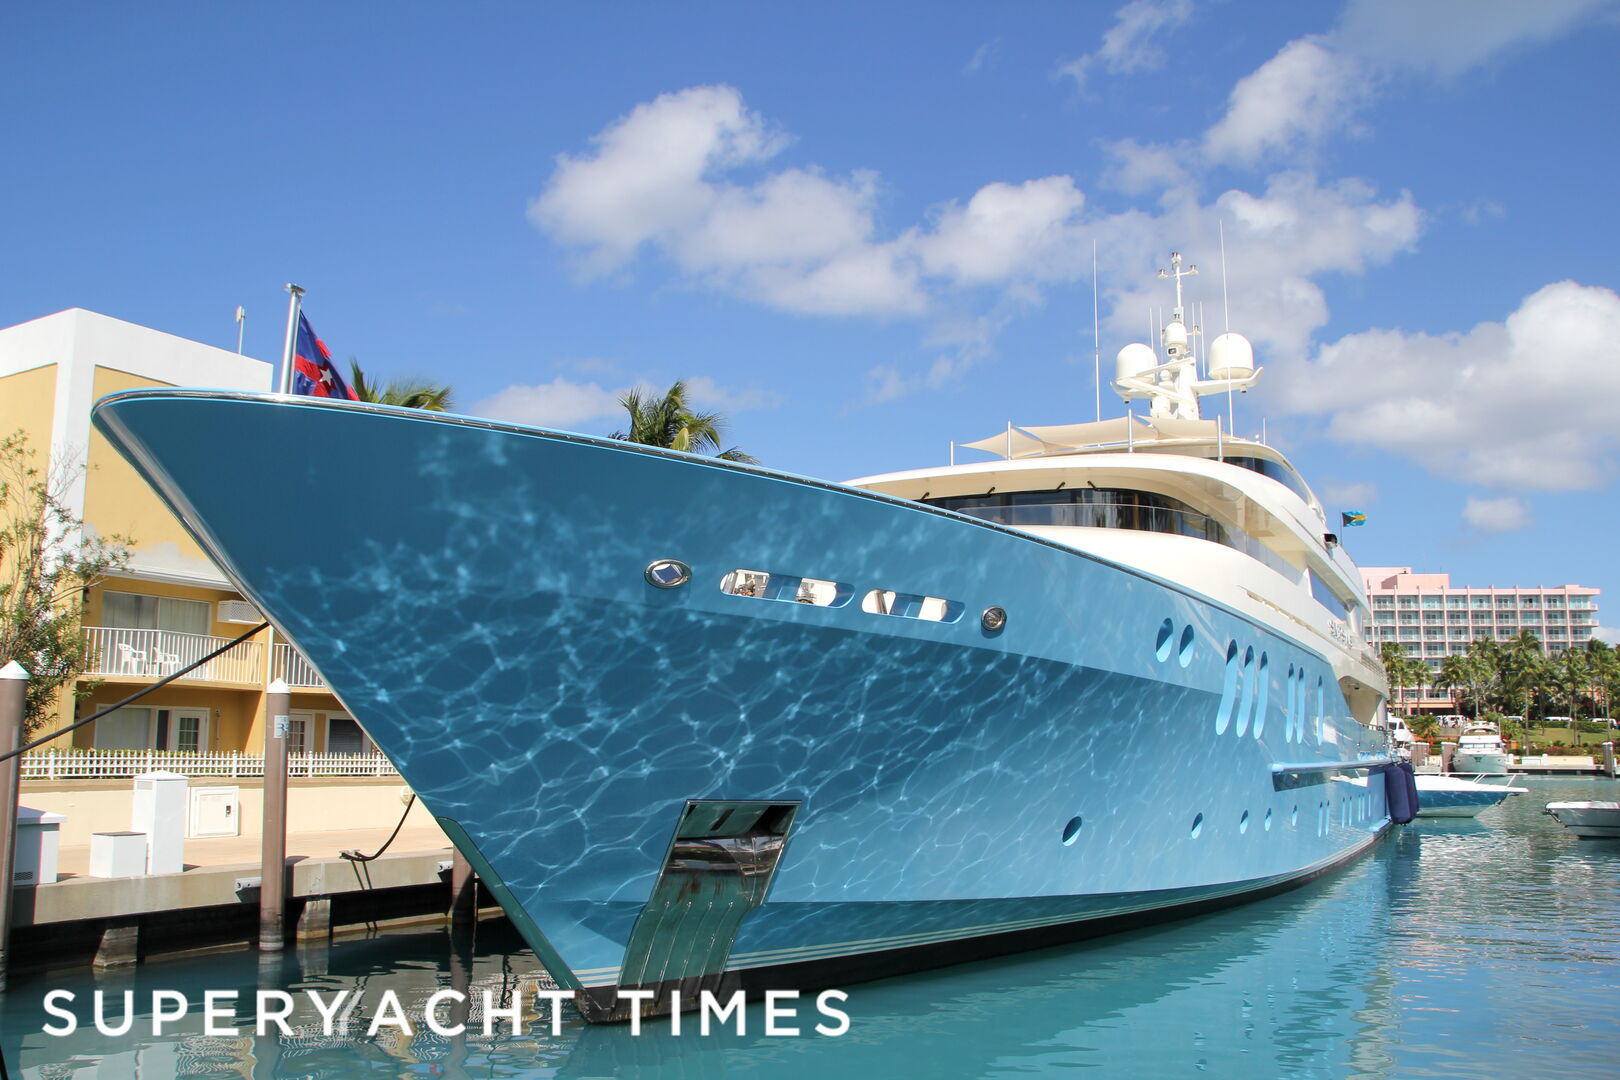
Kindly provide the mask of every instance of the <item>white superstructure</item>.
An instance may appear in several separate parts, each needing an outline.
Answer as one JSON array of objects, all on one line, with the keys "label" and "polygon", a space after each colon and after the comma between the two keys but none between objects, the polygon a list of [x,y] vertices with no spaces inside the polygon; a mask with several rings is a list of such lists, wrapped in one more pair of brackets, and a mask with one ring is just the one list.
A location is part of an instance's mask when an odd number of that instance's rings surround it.
[{"label": "white superstructure", "polygon": [[1180,279],[1197,271],[1174,253],[1171,270],[1159,274],[1176,282],[1176,308],[1161,334],[1160,350],[1137,342],[1117,354],[1114,388],[1126,401],[1148,400],[1148,416],[1055,426],[1018,426],[962,446],[996,455],[999,460],[885,474],[849,481],[854,486],[938,506],[1020,529],[1176,584],[1226,606],[1328,658],[1358,722],[1378,727],[1387,690],[1383,669],[1364,637],[1369,620],[1359,572],[1329,530],[1324,508],[1282,453],[1262,442],[1234,437],[1200,413],[1199,398],[1249,389],[1260,377],[1248,340],[1228,332],[1211,342],[1201,378],[1197,327],[1187,327]]}]

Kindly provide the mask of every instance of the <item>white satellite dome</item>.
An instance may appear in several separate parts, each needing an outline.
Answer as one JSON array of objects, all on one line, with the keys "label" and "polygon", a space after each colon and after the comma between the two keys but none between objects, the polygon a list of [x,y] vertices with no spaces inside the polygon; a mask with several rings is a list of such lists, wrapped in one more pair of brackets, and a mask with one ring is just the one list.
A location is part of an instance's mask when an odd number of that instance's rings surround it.
[{"label": "white satellite dome", "polygon": [[1131,343],[1122,348],[1116,356],[1116,381],[1134,377],[1157,366],[1157,355],[1151,346],[1143,343]]},{"label": "white satellite dome", "polygon": [[1166,354],[1173,358],[1180,358],[1186,356],[1189,337],[1187,327],[1178,319],[1174,319],[1164,327],[1162,334],[1163,342]]},{"label": "white satellite dome", "polygon": [[1246,378],[1254,373],[1254,360],[1252,344],[1242,335],[1231,331],[1220,335],[1211,342],[1208,354],[1209,377],[1220,380]]}]

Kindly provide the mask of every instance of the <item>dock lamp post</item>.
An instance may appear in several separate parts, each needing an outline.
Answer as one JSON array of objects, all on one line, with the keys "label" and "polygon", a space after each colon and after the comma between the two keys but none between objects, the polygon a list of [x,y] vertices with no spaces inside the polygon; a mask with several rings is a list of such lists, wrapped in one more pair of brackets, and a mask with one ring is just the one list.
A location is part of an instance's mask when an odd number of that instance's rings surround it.
[{"label": "dock lamp post", "polygon": [[[15,846],[21,757],[14,755],[0,763],[0,992],[5,991],[9,960],[9,941],[12,918]],[[10,754],[20,748],[25,712],[29,673],[13,660],[0,669],[0,754]]]}]

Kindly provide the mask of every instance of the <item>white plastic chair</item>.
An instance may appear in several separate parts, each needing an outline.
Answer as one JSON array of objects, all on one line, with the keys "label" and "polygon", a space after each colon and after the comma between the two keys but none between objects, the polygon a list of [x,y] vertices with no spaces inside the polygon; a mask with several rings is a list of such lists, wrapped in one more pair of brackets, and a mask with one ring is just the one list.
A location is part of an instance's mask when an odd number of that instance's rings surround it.
[{"label": "white plastic chair", "polygon": [[168,675],[178,670],[181,665],[179,654],[172,652],[154,651],[156,669],[159,675]]},{"label": "white plastic chair", "polygon": [[120,642],[115,644],[119,655],[121,672],[131,674],[146,674],[147,652],[143,650],[138,650],[126,643]]}]

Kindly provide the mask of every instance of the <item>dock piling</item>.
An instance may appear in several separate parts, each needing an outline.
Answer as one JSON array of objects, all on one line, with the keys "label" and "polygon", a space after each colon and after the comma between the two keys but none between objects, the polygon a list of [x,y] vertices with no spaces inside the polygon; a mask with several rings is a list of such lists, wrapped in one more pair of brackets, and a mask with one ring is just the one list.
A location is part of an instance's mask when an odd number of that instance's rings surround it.
[{"label": "dock piling", "polygon": [[[15,847],[21,758],[14,756],[0,763],[0,992],[5,991],[8,967],[15,869]],[[20,747],[26,707],[26,696],[29,673],[13,660],[0,669],[0,753],[12,753]]]},{"label": "dock piling", "polygon": [[287,761],[287,737],[289,728],[290,692],[286,682],[278,678],[268,686],[264,745],[263,814],[260,901],[260,924],[259,947],[262,952],[278,952],[285,948],[286,844]]}]

